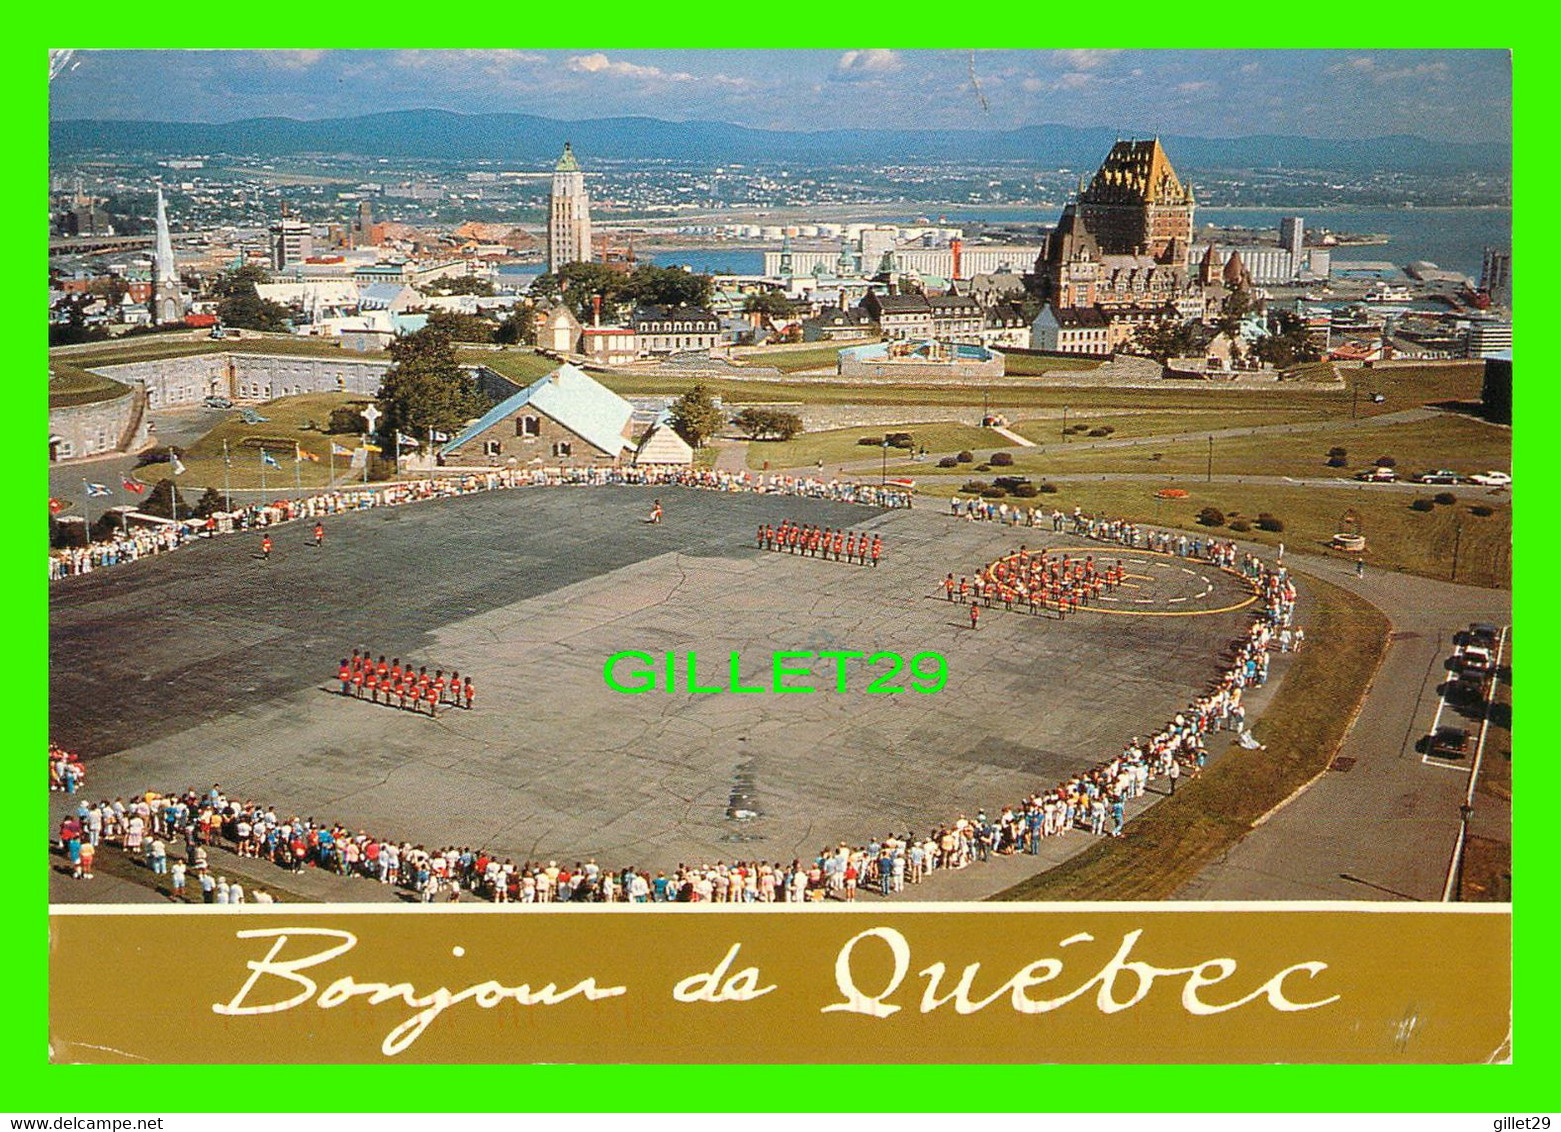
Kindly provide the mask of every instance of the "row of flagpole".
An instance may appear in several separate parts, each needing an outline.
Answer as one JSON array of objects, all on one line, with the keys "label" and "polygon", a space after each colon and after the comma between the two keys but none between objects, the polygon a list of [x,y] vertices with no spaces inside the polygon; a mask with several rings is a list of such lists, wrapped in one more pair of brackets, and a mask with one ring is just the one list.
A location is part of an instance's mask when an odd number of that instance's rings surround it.
[{"label": "row of flagpole", "polygon": [[[337,456],[351,457],[357,452],[363,452],[363,483],[369,483],[371,453],[382,452],[381,448],[370,443],[368,434],[364,434],[359,449],[354,449],[331,441],[329,445],[328,486],[335,487],[335,460]],[[223,438],[223,492],[225,510],[232,511],[230,474],[232,463],[228,442]],[[263,495],[267,492],[266,472],[268,467],[281,471],[281,465],[266,446],[260,446],[260,489]],[[318,456],[304,451],[299,443],[294,441],[295,489],[302,495],[301,464],[304,459],[318,462]],[[105,484],[82,479],[86,499],[111,497],[112,489]],[[122,488],[139,496],[151,485],[137,479],[131,472],[122,476]],[[403,449],[421,447],[420,441],[397,430],[395,436],[398,461]],[[448,433],[429,428],[427,442],[431,451],[436,443],[446,442],[451,438]],[[178,522],[178,493],[176,480],[170,483],[170,507],[173,521]],[[171,469],[175,477],[185,474],[187,468],[170,448],[169,455]],[[51,514],[57,514],[65,505],[63,501],[50,498]],[[84,499],[83,512],[89,531],[91,526],[90,505]],[[123,527],[127,518],[122,511],[121,518]]]}]

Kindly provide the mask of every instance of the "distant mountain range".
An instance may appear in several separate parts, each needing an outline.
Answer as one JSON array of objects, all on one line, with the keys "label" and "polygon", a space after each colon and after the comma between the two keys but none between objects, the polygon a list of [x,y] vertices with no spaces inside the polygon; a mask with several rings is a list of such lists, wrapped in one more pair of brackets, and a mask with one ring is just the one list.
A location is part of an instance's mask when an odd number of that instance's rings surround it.
[{"label": "distant mountain range", "polygon": [[[537,164],[553,160],[567,139],[587,166],[596,160],[662,158],[681,163],[799,161],[833,164],[927,160],[1025,160],[1041,168],[1094,169],[1118,135],[1110,129],[1039,125],[1009,130],[847,129],[811,132],[763,130],[719,122],[626,117],[567,121],[522,114],[470,115],[438,110],[408,110],[329,119],[255,118],[219,124],[80,119],[51,122],[51,153],[55,158],[100,153],[176,155],[225,153],[264,156],[319,154],[403,158],[491,159]],[[1174,163],[1190,169],[1288,168],[1419,173],[1481,171],[1502,174],[1510,169],[1510,146],[1504,142],[1450,143],[1403,135],[1366,139],[1327,139],[1273,134],[1233,138],[1161,137]]]}]

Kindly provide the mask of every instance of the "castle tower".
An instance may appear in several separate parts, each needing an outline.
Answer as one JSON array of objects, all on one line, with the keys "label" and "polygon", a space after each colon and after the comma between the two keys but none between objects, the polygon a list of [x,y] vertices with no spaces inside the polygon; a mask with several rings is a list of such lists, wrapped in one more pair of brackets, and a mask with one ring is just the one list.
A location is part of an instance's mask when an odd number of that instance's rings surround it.
[{"label": "castle tower", "polygon": [[181,289],[174,258],[162,190],[159,186],[157,201],[152,310],[154,322],[159,325],[167,325],[183,321],[188,309],[187,299]]},{"label": "castle tower", "polygon": [[566,142],[552,178],[548,235],[548,271],[555,274],[569,263],[590,261],[592,244],[588,196],[585,187],[583,174],[573,154],[570,144]]},{"label": "castle tower", "polygon": [[1104,253],[1116,255],[1147,255],[1164,264],[1186,268],[1193,235],[1194,195],[1190,185],[1184,185],[1177,176],[1165,152],[1157,139],[1118,141],[1078,199],[1080,216]]}]

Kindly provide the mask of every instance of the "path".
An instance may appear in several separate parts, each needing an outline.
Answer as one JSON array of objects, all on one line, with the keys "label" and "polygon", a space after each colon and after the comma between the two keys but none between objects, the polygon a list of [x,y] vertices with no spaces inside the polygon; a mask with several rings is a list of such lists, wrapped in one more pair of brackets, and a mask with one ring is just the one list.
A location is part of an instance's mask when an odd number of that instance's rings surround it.
[{"label": "path", "polygon": [[1024,448],[1033,448],[1037,446],[1034,442],[1007,428],[995,425],[990,425],[991,431],[995,432],[1012,441],[1016,446]]}]

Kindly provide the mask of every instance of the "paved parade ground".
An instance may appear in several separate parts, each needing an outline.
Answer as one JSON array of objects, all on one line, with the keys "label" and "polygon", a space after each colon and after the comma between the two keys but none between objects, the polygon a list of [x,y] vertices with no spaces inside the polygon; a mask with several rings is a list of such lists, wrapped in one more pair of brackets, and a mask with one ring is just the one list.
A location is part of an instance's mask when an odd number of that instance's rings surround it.
[{"label": "paved parade ground", "polygon": [[[809,857],[827,844],[916,830],[986,807],[989,812],[1112,756],[1130,738],[1157,730],[1217,675],[1226,644],[1249,623],[1246,587],[1209,566],[1123,551],[1131,583],[1110,602],[1062,621],[989,609],[972,632],[967,612],[937,591],[944,574],[966,575],[1022,543],[1115,561],[1114,549],[1041,530],[954,521],[940,511],[887,511],[797,498],[676,489],[563,487],[488,493],[330,518],[319,550],[302,522],[275,528],[272,560],[261,561],[256,531],[61,582],[51,587],[51,739],[88,760],[90,798],[221,784],[226,794],[398,840],[488,848],[512,857],[670,870],[681,861]],[[738,650],[743,684],[768,686],[772,652],[825,649],[943,654],[949,679],[937,694],[867,695],[868,669],[852,664],[845,694],[619,694],[603,685],[603,663],[620,650],[699,655],[701,683],[725,684],[728,654]],[[475,710],[444,709],[436,719],[337,695],[336,664],[355,647],[475,678]],[[881,534],[886,557],[876,569],[755,549],[755,527],[788,519]],[[817,676],[787,682],[830,689],[834,662],[817,662]],[[666,506],[662,524],[645,522],[653,496]]]}]

